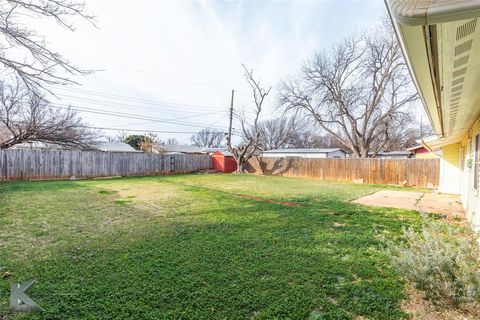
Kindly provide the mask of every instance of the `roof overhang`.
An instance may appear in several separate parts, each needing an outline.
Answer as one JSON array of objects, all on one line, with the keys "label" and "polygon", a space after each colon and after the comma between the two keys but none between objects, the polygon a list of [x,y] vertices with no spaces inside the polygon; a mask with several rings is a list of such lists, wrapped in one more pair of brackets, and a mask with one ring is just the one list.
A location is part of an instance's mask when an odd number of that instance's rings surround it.
[{"label": "roof overhang", "polygon": [[480,1],[476,0],[388,0],[387,4],[394,19],[399,23],[412,26],[419,26],[439,24],[453,21],[477,18],[480,16]]},{"label": "roof overhang", "polygon": [[386,0],[387,7],[390,14],[415,84],[418,90],[435,133],[445,144],[458,142],[463,138],[480,114],[480,56],[480,23],[476,21],[480,14],[480,0]]},{"label": "roof overhang", "polygon": [[439,150],[444,146],[456,143],[459,141],[454,137],[444,137],[433,135],[434,136],[430,136],[422,138],[415,141],[418,143],[429,151],[435,151]]}]

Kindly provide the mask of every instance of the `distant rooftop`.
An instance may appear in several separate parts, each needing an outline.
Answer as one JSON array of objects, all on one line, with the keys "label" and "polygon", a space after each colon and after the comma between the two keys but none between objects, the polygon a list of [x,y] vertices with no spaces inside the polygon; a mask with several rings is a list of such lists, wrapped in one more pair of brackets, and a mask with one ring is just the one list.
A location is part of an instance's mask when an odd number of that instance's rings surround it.
[{"label": "distant rooftop", "polygon": [[392,151],[378,152],[377,155],[409,155],[413,153],[409,151],[399,150],[397,151]]},{"label": "distant rooftop", "polygon": [[223,147],[205,147],[200,150],[203,152],[208,153],[212,153],[218,151],[222,152],[227,152],[228,150],[227,148]]},{"label": "distant rooftop", "polygon": [[158,148],[166,152],[187,153],[202,153],[202,148],[196,146],[182,145],[159,145]]},{"label": "distant rooftop", "polygon": [[29,142],[20,143],[13,146],[9,149],[30,149],[41,150],[39,149],[45,150],[43,149],[52,150],[61,150],[68,149],[64,146],[52,143],[48,143],[39,141],[27,141]]},{"label": "distant rooftop", "polygon": [[135,149],[131,146],[128,144],[121,142],[102,142],[97,145],[94,145],[95,149],[106,152],[142,152],[140,151]]}]

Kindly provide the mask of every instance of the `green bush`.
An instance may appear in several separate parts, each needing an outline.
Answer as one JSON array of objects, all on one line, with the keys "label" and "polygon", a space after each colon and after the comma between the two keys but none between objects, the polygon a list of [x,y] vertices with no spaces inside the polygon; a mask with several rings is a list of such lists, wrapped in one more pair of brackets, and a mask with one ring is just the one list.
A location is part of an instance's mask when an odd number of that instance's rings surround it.
[{"label": "green bush", "polygon": [[404,228],[401,242],[386,241],[387,251],[391,257],[394,268],[404,279],[414,284],[416,288],[425,292],[426,298],[437,304],[452,304],[456,306],[479,301],[480,295],[480,271],[479,248],[475,237],[462,235],[456,227],[437,222],[429,221],[424,223],[420,231],[416,232],[412,227]]}]

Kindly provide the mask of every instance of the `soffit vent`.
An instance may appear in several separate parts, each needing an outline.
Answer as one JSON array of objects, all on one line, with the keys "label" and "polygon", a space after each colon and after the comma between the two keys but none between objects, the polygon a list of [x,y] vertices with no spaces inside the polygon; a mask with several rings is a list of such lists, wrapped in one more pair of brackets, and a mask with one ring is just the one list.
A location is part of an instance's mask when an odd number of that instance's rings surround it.
[{"label": "soffit vent", "polygon": [[452,87],[451,92],[452,90],[452,94],[454,92],[461,91],[463,88],[463,84],[458,85],[460,86]]},{"label": "soffit vent", "polygon": [[465,74],[467,70],[466,66],[465,68],[460,69],[453,72],[453,78],[456,78],[460,76]]},{"label": "soffit vent", "polygon": [[457,41],[475,32],[477,20],[476,18],[465,23],[457,28],[456,39]]},{"label": "soffit vent", "polygon": [[463,82],[465,78],[463,77],[461,78],[459,78],[452,81],[452,86],[456,86],[463,83]]},{"label": "soffit vent", "polygon": [[454,68],[458,68],[468,63],[469,59],[469,55],[465,56],[454,61]]},{"label": "soffit vent", "polygon": [[449,134],[451,134],[455,128],[455,125],[463,89],[463,84],[467,71],[469,59],[469,55],[473,45],[473,39],[464,39],[474,33],[476,28],[477,20],[476,18],[458,26],[456,30],[456,44],[454,54],[455,59],[453,62],[452,82],[450,90],[450,105],[448,127]]},{"label": "soffit vent", "polygon": [[457,92],[451,94],[451,97],[454,98],[458,97],[463,93],[461,91],[457,91]]},{"label": "soffit vent", "polygon": [[451,103],[454,103],[460,100],[460,97],[456,97],[451,99]]},{"label": "soffit vent", "polygon": [[466,52],[471,50],[473,42],[473,39],[471,39],[463,43],[456,46],[455,49],[455,56],[456,56],[460,55]]}]

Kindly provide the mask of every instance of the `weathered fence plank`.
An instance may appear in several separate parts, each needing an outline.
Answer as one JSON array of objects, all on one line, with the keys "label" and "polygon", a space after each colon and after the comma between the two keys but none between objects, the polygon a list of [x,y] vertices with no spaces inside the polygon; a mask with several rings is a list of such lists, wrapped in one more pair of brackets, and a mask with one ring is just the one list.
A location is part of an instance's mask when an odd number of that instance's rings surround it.
[{"label": "weathered fence plank", "polygon": [[207,155],[160,155],[148,153],[119,153],[92,151],[57,150],[0,150],[0,180],[21,180],[54,179],[89,178],[115,176],[146,176],[176,173],[187,173],[211,168],[211,157]]},{"label": "weathered fence plank", "polygon": [[321,180],[353,181],[372,184],[389,184],[436,188],[439,184],[440,159],[358,159],[354,158],[340,159],[317,159],[295,158],[267,158],[257,157],[251,159],[247,166],[247,172],[265,175],[275,175],[289,177],[297,177]]}]

